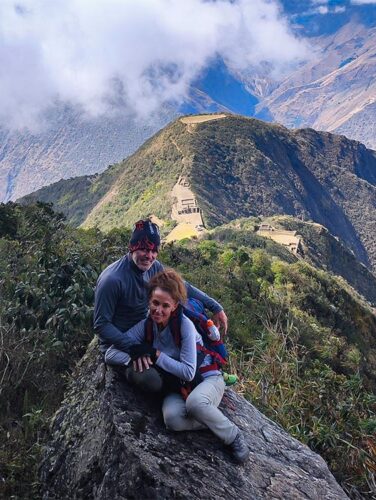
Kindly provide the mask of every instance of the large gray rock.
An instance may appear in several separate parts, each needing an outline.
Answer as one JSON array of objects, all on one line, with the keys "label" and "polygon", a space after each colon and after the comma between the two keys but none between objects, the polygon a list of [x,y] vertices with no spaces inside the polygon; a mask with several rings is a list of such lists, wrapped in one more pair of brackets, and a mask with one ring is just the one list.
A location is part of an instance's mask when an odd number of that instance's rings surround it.
[{"label": "large gray rock", "polygon": [[44,499],[142,499],[186,499],[190,498],[223,499],[342,499],[347,498],[331,474],[322,458],[300,443],[263,415],[243,398],[231,390],[226,392],[221,408],[244,432],[251,451],[249,462],[242,466],[233,463],[217,438],[208,431],[173,433],[166,430],[162,421],[159,401],[139,393],[125,382],[122,376],[105,367],[93,342],[78,368],[76,378],[72,383],[67,395],[52,424],[52,438],[45,452],[40,471]]}]

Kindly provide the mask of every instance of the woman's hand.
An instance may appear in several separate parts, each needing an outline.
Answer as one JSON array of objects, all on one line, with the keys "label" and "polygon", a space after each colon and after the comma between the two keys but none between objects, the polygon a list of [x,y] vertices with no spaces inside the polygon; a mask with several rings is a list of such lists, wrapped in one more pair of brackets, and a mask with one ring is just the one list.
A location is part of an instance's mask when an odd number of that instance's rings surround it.
[{"label": "woman's hand", "polygon": [[149,356],[143,356],[133,361],[133,368],[135,372],[143,372],[144,369],[148,369],[154,364]]},{"label": "woman's hand", "polygon": [[[149,348],[149,352],[152,351],[151,354],[140,355],[136,360],[136,355],[133,356],[131,352],[133,360],[133,365],[134,371],[142,372],[144,369],[148,369],[154,364],[153,359],[154,361],[160,356],[160,351],[153,348],[147,344]],[[143,346],[146,344],[139,344],[131,347]],[[139,352],[143,350],[143,347],[138,349]],[[132,351],[132,349],[129,350]]]}]

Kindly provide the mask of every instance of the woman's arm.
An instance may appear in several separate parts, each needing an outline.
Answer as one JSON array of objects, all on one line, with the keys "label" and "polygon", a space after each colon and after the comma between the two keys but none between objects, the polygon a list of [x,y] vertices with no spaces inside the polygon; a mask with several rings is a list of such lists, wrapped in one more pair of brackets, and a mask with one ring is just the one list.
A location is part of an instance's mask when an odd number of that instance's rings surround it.
[{"label": "woman's arm", "polygon": [[176,360],[161,351],[156,361],[156,365],[168,372],[183,380],[189,381],[193,380],[196,370],[197,360],[196,337],[196,330],[192,322],[183,314],[181,326],[181,340],[180,361]]}]

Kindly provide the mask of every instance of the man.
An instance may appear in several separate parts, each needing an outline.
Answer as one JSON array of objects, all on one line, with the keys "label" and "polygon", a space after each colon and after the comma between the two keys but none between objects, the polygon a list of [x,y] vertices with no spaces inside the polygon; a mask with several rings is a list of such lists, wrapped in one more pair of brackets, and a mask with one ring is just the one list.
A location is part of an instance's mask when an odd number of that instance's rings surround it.
[{"label": "man", "polygon": [[[129,244],[129,253],[106,268],[101,274],[97,282],[95,295],[94,328],[100,339],[100,348],[105,356],[105,362],[109,364],[127,366],[130,360],[129,356],[126,352],[125,332],[147,316],[148,309],[147,284],[152,277],[163,269],[162,263],[156,260],[160,245],[160,236],[158,226],[147,219],[138,221],[135,225]],[[227,330],[227,317],[221,305],[213,299],[187,282],[185,281],[188,297],[200,300],[208,310],[212,311],[214,322],[221,325],[225,334]]]}]

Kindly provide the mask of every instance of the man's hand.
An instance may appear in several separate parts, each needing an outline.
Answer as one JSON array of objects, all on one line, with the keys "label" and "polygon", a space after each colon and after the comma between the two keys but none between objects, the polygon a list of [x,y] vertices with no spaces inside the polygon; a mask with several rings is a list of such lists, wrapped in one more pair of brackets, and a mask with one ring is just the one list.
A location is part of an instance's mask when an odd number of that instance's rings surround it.
[{"label": "man's hand", "polygon": [[132,359],[133,360],[135,360],[141,357],[148,357],[152,359],[153,360],[155,360],[156,354],[156,349],[149,344],[144,342],[144,343],[137,344],[133,345],[129,348],[129,352]]},{"label": "man's hand", "polygon": [[143,356],[133,361],[133,368],[135,372],[143,372],[144,369],[148,369],[154,364],[149,356]]},{"label": "man's hand", "polygon": [[215,325],[220,329],[222,329],[223,336],[225,336],[227,332],[228,324],[228,320],[226,315],[224,311],[223,310],[213,315],[212,319]]}]

